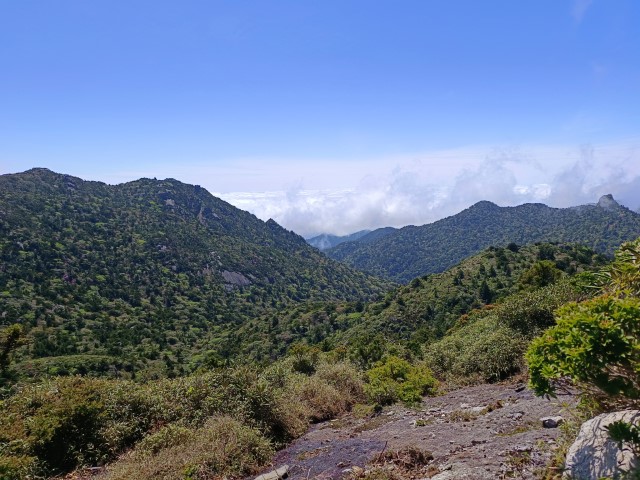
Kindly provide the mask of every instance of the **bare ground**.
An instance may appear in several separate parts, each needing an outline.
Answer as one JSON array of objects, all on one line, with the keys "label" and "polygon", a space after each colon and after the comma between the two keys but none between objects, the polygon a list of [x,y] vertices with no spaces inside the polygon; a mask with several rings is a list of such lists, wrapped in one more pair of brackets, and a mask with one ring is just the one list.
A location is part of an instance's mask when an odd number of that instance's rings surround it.
[{"label": "bare ground", "polygon": [[303,436],[277,454],[273,462],[273,469],[287,464],[291,467],[289,479],[334,479],[363,476],[365,469],[370,469],[372,460],[391,456],[400,451],[418,451],[430,453],[434,458],[404,474],[409,478],[431,478],[435,480],[463,479],[538,478],[551,458],[559,432],[559,428],[543,428],[540,418],[565,414],[575,403],[575,398],[569,395],[550,400],[535,397],[531,391],[515,385],[482,385],[455,390],[441,396],[425,398],[421,405],[414,409],[398,406],[389,408],[377,415],[358,419],[353,412],[336,420],[315,425]]}]

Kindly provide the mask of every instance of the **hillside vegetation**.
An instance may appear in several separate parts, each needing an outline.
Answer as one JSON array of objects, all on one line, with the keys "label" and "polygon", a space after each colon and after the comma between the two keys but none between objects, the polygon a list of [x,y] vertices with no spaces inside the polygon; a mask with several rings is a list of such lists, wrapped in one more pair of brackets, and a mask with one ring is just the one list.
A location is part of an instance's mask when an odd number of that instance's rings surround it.
[{"label": "hillside vegetation", "polygon": [[421,344],[442,337],[462,315],[505,300],[509,295],[522,294],[578,273],[595,269],[606,263],[606,258],[590,249],[576,245],[545,243],[520,247],[512,243],[506,248],[492,247],[463,261],[445,272],[415,279],[407,285],[395,288],[378,301],[341,303],[329,302],[304,303],[271,313],[240,327],[238,336],[244,339],[244,351],[246,356],[259,360],[266,357],[273,358],[283,355],[291,344],[302,341],[328,350],[344,345],[396,342],[418,352]]},{"label": "hillside vegetation", "polygon": [[[367,242],[359,241],[344,243],[326,251],[327,255],[364,271],[402,283],[406,283],[425,274],[442,272],[468,257],[490,246],[505,246],[509,243],[526,244],[538,242],[550,242],[579,243],[589,247],[600,253],[610,255],[622,242],[632,240],[640,235],[640,215],[620,205],[609,195],[601,198],[598,204],[567,208],[552,208],[542,204],[526,204],[515,207],[500,207],[488,201],[480,202],[457,214],[427,225],[405,227]],[[374,230],[367,237],[376,235]]]},{"label": "hillside vegetation", "polygon": [[[294,234],[222,202],[195,185],[145,179],[117,186],[94,183],[38,169],[0,179],[0,479],[55,478],[85,466],[105,466],[99,479],[171,479],[242,478],[267,465],[274,451],[303,433],[311,422],[325,421],[347,411],[374,420],[383,407],[398,402],[411,406],[442,388],[498,381],[526,372],[524,356],[528,348],[533,387],[548,394],[569,375],[580,386],[611,402],[637,405],[638,242],[624,246],[614,263],[591,247],[568,243],[505,244],[486,248],[442,272],[420,276],[398,287],[330,260]],[[613,215],[628,220],[628,211],[605,199],[582,215]]]},{"label": "hillside vegetation", "polygon": [[270,221],[265,222],[210,195],[205,189],[170,179],[165,180],[145,179],[113,186],[62,175],[43,169],[34,169],[24,173],[0,176],[0,325],[22,324],[30,341],[21,351],[22,371],[29,374],[98,371],[130,375],[141,369],[154,376],[180,373],[195,353],[213,350],[223,359],[234,355],[231,332],[239,325],[268,311],[303,301],[366,300],[386,291],[389,284],[326,258],[295,234]]}]

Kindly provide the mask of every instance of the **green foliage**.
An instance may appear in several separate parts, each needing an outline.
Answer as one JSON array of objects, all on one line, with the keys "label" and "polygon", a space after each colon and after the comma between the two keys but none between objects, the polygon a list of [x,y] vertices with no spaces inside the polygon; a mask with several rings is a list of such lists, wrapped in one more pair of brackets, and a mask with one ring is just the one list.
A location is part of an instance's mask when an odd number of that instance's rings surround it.
[{"label": "green foliage", "polygon": [[611,423],[606,427],[608,431],[610,438],[618,443],[619,449],[623,450],[623,444],[628,444],[636,455],[640,454],[640,427],[636,425],[633,425],[623,421],[617,421]]},{"label": "green foliage", "polygon": [[293,358],[292,367],[294,371],[305,374],[310,375],[314,373],[320,357],[320,349],[301,343],[295,343],[289,350],[289,355]]},{"label": "green foliage", "polygon": [[157,431],[146,436],[136,445],[136,455],[142,457],[150,456],[158,454],[161,450],[182,444],[191,439],[193,435],[193,430],[183,426],[174,424],[169,424],[161,428]]},{"label": "green foliage", "polygon": [[569,303],[557,311],[557,325],[547,330],[531,344],[527,356],[530,372],[530,383],[537,393],[552,395],[556,392],[554,383],[566,378],[577,384],[604,404],[617,402],[636,404],[640,396],[640,384],[637,379],[640,368],[640,327],[638,321],[640,317],[640,265],[638,258],[640,239],[621,246],[612,264],[595,276],[601,296],[579,303]]},{"label": "green foliage", "polygon": [[33,478],[37,475],[39,468],[39,463],[37,457],[22,455],[6,455],[0,449],[0,479],[5,480],[23,480],[29,478]]},{"label": "green foliage", "polygon": [[531,291],[525,291],[512,295],[499,305],[495,313],[500,322],[529,338],[538,334],[541,330],[553,325],[555,321],[554,310],[568,302],[580,299],[580,293],[570,282],[561,282]]},{"label": "green foliage", "polygon": [[622,245],[618,251],[616,251],[615,260],[610,266],[601,273],[601,287],[604,291],[615,295],[624,296],[631,296],[640,298],[640,238],[632,242],[628,242]]},{"label": "green foliage", "polygon": [[[574,245],[562,245],[540,244],[519,247],[516,251],[504,248],[490,248],[480,254],[465,260],[455,267],[440,274],[433,274],[391,292],[382,300],[370,303],[355,324],[345,326],[349,331],[346,336],[350,345],[362,345],[361,349],[365,357],[368,349],[379,349],[384,342],[375,341],[375,335],[379,334],[388,341],[411,341],[419,331],[423,342],[443,336],[461,316],[490,303],[502,304],[512,293],[521,292],[519,279],[535,265],[540,263],[539,254],[541,249],[545,249],[545,255],[553,255],[555,269],[562,269],[563,274],[569,277],[574,274],[603,266],[603,259],[587,248]],[[578,297],[572,294],[566,297],[559,293],[570,289],[562,282],[558,282],[562,285],[557,292],[551,288],[543,295],[550,295],[560,302],[547,305],[544,298],[536,299],[534,286],[521,296],[548,310],[548,317],[559,304]],[[508,324],[515,327],[519,322],[513,318]],[[540,320],[537,326],[546,327],[549,323]],[[341,324],[339,316],[334,323]],[[529,317],[521,322],[534,320]],[[521,330],[529,328],[523,324]]]},{"label": "green foliage", "polygon": [[640,367],[640,300],[635,298],[619,298],[603,296],[581,303],[571,303],[558,310],[557,326],[548,329],[544,334],[533,341],[526,356],[530,371],[530,381],[536,392],[541,395],[554,393],[553,381],[566,376],[588,389],[594,388],[609,396],[626,398],[636,400],[640,395],[640,386],[637,381]]},{"label": "green foliage", "polygon": [[430,370],[426,365],[422,364],[413,365],[403,359],[393,356],[388,356],[366,372],[367,382],[365,386],[365,392],[369,400],[380,405],[386,405],[401,401],[407,404],[412,404],[421,400],[422,396],[436,393],[437,383]]},{"label": "green foliage", "polygon": [[[119,360],[123,365],[111,364],[105,372],[100,365],[80,374],[117,376],[153,378],[186,374],[189,367],[225,364],[245,347],[244,338],[235,334],[240,326],[278,309],[308,301],[363,301],[385,291],[390,285],[327,258],[295,234],[280,227],[273,221],[265,222],[210,195],[206,190],[171,179],[161,181],[148,179],[113,186],[53,173],[44,169],[34,169],[20,174],[0,176],[0,326],[20,324],[30,347],[13,348],[16,363],[40,358],[59,359],[67,365],[69,356],[86,355]],[[44,368],[20,369],[35,376],[78,371],[52,361]]]},{"label": "green foliage", "polygon": [[[367,272],[402,283],[406,283],[417,277],[445,271],[464,259],[492,246],[510,245],[509,250],[515,253],[514,242],[518,244],[530,244],[536,242],[562,242],[583,244],[602,254],[610,255],[622,242],[635,239],[640,232],[640,214],[618,205],[613,208],[603,208],[597,205],[585,205],[578,208],[555,209],[541,204],[527,204],[514,207],[503,207],[484,201],[450,217],[422,226],[407,226],[369,242],[356,241],[342,244],[326,251],[329,256]],[[540,254],[538,260],[553,260],[544,247]]]},{"label": "green foliage", "polygon": [[542,260],[535,264],[520,277],[519,283],[522,288],[541,288],[556,283],[562,276],[563,272],[557,268],[555,263],[550,260]]},{"label": "green foliage", "polygon": [[21,325],[13,324],[0,331],[0,386],[2,386],[6,379],[10,376],[9,367],[14,351],[26,342],[24,331]]},{"label": "green foliage", "polygon": [[437,375],[455,384],[490,382],[498,381],[520,370],[523,362],[522,357],[526,347],[526,340],[522,335],[501,323],[496,316],[491,315],[459,328],[439,341],[427,346],[425,350],[426,361]]},{"label": "green foliage", "polygon": [[382,358],[386,350],[387,343],[381,334],[364,333],[351,340],[349,347],[350,355],[350,359],[363,368],[369,368],[375,363],[379,362]]},{"label": "green foliage", "polygon": [[[126,380],[99,379],[84,377],[59,377],[42,383],[23,386],[0,404],[0,453],[4,463],[0,463],[10,477],[21,478],[19,472],[32,471],[39,475],[65,472],[82,465],[93,465],[112,460],[122,452],[137,444],[136,455],[154,464],[163,452],[179,451],[180,456],[188,454],[181,446],[199,441],[208,442],[212,433],[208,428],[211,417],[230,416],[244,426],[238,437],[260,435],[260,444],[280,445],[303,433],[310,421],[330,418],[349,409],[363,398],[362,377],[352,365],[342,362],[329,364],[318,360],[315,374],[309,376],[294,371],[289,357],[262,371],[253,366],[227,368],[185,377],[138,383]],[[208,465],[196,465],[196,470],[209,468],[209,460],[201,460]]]}]

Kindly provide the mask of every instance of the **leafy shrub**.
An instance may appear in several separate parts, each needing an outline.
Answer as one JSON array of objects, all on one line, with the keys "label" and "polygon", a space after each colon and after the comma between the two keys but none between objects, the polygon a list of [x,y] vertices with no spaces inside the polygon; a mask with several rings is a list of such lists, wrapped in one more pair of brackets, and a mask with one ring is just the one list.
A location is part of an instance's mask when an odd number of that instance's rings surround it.
[{"label": "leafy shrub", "polygon": [[[84,462],[94,463],[103,459],[103,452],[109,448],[99,433],[103,420],[104,405],[100,398],[103,385],[99,380],[89,385],[74,378],[69,381],[50,382],[41,388],[27,387],[5,401],[4,413],[0,418],[1,444],[20,445],[12,452],[16,457],[33,456],[38,457],[41,462],[56,470],[68,470]],[[86,447],[93,444],[92,450]]]},{"label": "leafy shrub", "polygon": [[187,442],[213,417],[228,416],[277,444],[291,440],[306,431],[309,420],[327,419],[347,410],[362,397],[362,380],[354,367],[346,363],[327,364],[319,361],[316,373],[309,376],[293,371],[292,360],[287,359],[271,366],[262,373],[254,366],[242,366],[217,370],[190,376],[138,384],[130,381],[74,377],[60,377],[20,388],[15,394],[0,403],[0,453],[3,458],[0,469],[7,478],[24,478],[27,470],[41,476],[68,471],[82,465],[103,463],[113,459],[138,443],[138,451],[150,454],[176,447],[175,442]]},{"label": "leafy shrub", "polygon": [[521,288],[541,288],[555,283],[562,277],[563,273],[560,269],[558,269],[553,261],[549,260],[541,260],[533,265],[532,267],[523,273],[519,280],[519,284]]},{"label": "leafy shrub", "polygon": [[24,455],[5,455],[1,449],[0,452],[0,479],[5,480],[22,480],[26,478],[32,478],[37,474],[40,469],[38,460],[36,457]]},{"label": "leafy shrub", "polygon": [[437,383],[430,370],[426,365],[422,364],[413,365],[403,359],[389,355],[366,372],[367,382],[364,388],[369,400],[380,405],[390,404],[400,401],[410,404],[420,401],[423,395],[436,393]]},{"label": "leafy shrub", "polygon": [[136,445],[135,451],[135,455],[142,457],[154,455],[167,448],[182,444],[189,440],[193,435],[192,430],[182,426],[173,424],[169,424],[161,428],[156,432],[146,436]]},{"label": "leafy shrub", "polygon": [[559,310],[557,326],[551,328],[532,342],[526,357],[530,371],[530,382],[537,394],[554,394],[553,381],[565,376],[569,377],[586,389],[608,396],[636,400],[640,397],[640,387],[637,374],[640,368],[640,300],[635,298],[619,298],[604,296],[581,303],[570,303]]},{"label": "leafy shrub", "polygon": [[522,358],[526,348],[526,342],[522,335],[501,324],[495,316],[488,316],[463,327],[426,348],[425,355],[428,363],[437,375],[453,383],[464,384],[496,381],[504,378],[520,370],[523,363]]},{"label": "leafy shrub", "polygon": [[309,375],[314,373],[320,357],[320,349],[301,343],[295,343],[289,350],[289,356],[293,358],[292,367],[294,371]]},{"label": "leafy shrub", "polygon": [[498,319],[508,327],[513,329],[530,338],[536,335],[541,330],[555,324],[554,311],[560,306],[570,301],[578,299],[580,295],[572,285],[567,282],[560,282],[534,291],[522,292],[508,297],[495,311]]}]

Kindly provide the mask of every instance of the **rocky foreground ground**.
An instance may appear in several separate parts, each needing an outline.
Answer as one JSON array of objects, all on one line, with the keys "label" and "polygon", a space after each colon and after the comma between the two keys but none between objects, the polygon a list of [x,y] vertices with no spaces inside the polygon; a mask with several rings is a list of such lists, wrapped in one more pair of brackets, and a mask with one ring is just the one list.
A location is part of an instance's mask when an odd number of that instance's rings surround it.
[{"label": "rocky foreground ground", "polygon": [[568,416],[575,403],[574,396],[566,395],[551,400],[535,397],[531,391],[519,385],[482,385],[460,389],[440,396],[427,398],[416,409],[397,406],[385,409],[381,413],[360,418],[354,412],[339,419],[313,426],[309,432],[276,455],[272,469],[288,466],[288,476],[292,479],[330,479],[364,477],[367,470],[378,468],[388,469],[405,478],[430,478],[436,480],[462,479],[539,478],[554,452],[560,429],[544,427],[541,419],[545,417]]}]

